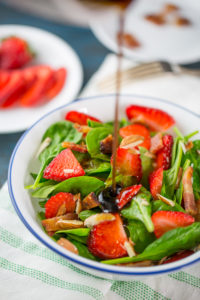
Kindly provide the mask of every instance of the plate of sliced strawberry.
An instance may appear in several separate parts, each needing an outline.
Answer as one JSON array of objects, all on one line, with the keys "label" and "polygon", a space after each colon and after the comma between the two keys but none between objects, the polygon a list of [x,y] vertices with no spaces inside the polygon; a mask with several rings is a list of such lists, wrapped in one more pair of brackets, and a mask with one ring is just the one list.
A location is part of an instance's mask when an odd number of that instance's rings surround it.
[{"label": "plate of sliced strawberry", "polygon": [[[175,270],[200,258],[198,247],[200,240],[200,187],[200,136],[196,127],[198,116],[175,105],[161,100],[134,96],[121,96],[120,119],[117,139],[118,143],[116,155],[115,187],[113,183],[113,155],[112,150],[114,126],[112,111],[115,101],[115,96],[107,95],[77,101],[50,113],[37,123],[25,135],[16,147],[10,164],[9,181],[11,198],[18,213],[27,227],[46,245],[66,258],[91,268],[100,270],[100,277],[108,271],[118,274],[144,274],[148,275]],[[21,188],[19,188],[15,175],[20,167],[21,176]],[[26,149],[30,142],[33,146],[29,153]],[[189,117],[192,123],[184,124]],[[25,150],[25,158],[20,156]]]},{"label": "plate of sliced strawberry", "polygon": [[0,132],[5,133],[21,131],[27,128],[45,113],[56,107],[72,100],[78,93],[82,83],[82,69],[80,61],[73,49],[67,43],[51,33],[33,27],[14,25],[2,25],[0,28],[0,124]]}]

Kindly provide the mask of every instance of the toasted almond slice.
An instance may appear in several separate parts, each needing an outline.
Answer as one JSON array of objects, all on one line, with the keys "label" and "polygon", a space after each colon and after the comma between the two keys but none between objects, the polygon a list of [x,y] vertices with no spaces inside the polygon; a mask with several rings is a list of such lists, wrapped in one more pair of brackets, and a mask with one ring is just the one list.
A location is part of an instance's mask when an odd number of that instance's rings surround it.
[{"label": "toasted almond slice", "polygon": [[94,192],[92,192],[84,198],[82,202],[83,208],[84,210],[89,209],[95,208],[95,207],[99,206],[99,203],[97,198]]},{"label": "toasted almond slice", "polygon": [[199,156],[200,154],[200,150],[196,150],[198,154]]},{"label": "toasted almond slice", "polygon": [[51,141],[52,141],[50,137],[47,137],[41,144],[36,154],[36,158],[38,158],[41,153],[50,145]]},{"label": "toasted almond slice", "polygon": [[187,151],[192,149],[194,145],[192,141],[189,141],[185,146],[185,147]]},{"label": "toasted almond slice", "polygon": [[119,266],[134,267],[145,267],[152,266],[154,265],[152,261],[148,260],[144,260],[144,261],[137,262],[124,264],[116,264]]},{"label": "toasted almond slice", "polygon": [[80,193],[77,194],[73,196],[75,197],[73,197],[76,203],[75,213],[78,214],[82,211],[82,208],[81,195]]},{"label": "toasted almond slice", "polygon": [[59,208],[57,212],[56,217],[61,216],[66,214],[66,206],[64,202]]},{"label": "toasted almond slice", "polygon": [[70,242],[70,241],[65,238],[60,238],[57,242],[59,245],[63,247],[69,251],[78,255],[79,254],[78,250],[75,245]]},{"label": "toasted almond slice", "polygon": [[144,137],[139,135],[131,135],[126,137],[121,141],[120,148],[129,149],[133,148],[139,145],[144,142]]},{"label": "toasted almond slice", "polygon": [[42,224],[46,231],[50,232],[51,231],[57,231],[61,229],[62,229],[58,223],[59,220],[74,220],[78,218],[77,214],[73,213],[68,213],[65,215],[56,217],[43,220],[42,219]]},{"label": "toasted almond slice", "polygon": [[183,181],[183,195],[184,205],[186,213],[187,213],[193,216],[197,215],[197,207],[195,201],[194,195],[192,182],[193,172],[193,168],[190,166],[189,166],[184,173],[183,176],[182,183]]},{"label": "toasted almond slice", "polygon": [[82,134],[87,134],[91,129],[89,126],[85,125],[81,125],[77,123],[76,124],[75,122],[74,127],[77,131],[84,133]]},{"label": "toasted almond slice", "polygon": [[81,145],[70,142],[63,142],[62,145],[63,148],[68,148],[75,151],[82,153],[87,153],[88,151],[86,145],[83,144]]},{"label": "toasted almond slice", "polygon": [[195,216],[195,220],[198,222],[200,222],[200,200],[199,198],[196,202],[197,210],[197,215]]},{"label": "toasted almond slice", "polygon": [[157,194],[157,198],[170,206],[173,207],[175,206],[175,202],[159,194]]},{"label": "toasted almond slice", "polygon": [[127,241],[125,241],[124,246],[130,258],[131,257],[136,256],[136,255],[133,245],[131,245],[131,243]]},{"label": "toasted almond slice", "polygon": [[84,226],[86,226],[90,228],[101,223],[102,222],[109,221],[113,221],[115,220],[115,216],[113,214],[109,213],[98,213],[100,214],[96,214],[89,217],[84,221]]},{"label": "toasted almond slice", "polygon": [[149,202],[148,202],[144,199],[142,199],[141,204],[145,206],[149,206]]},{"label": "toasted almond slice", "polygon": [[57,223],[58,227],[59,225],[61,229],[71,229],[80,228],[84,227],[84,223],[82,221],[76,220],[58,220]]},{"label": "toasted almond slice", "polygon": [[148,151],[147,150],[144,154],[144,156],[148,157],[152,159],[155,159],[156,157],[156,155]]}]

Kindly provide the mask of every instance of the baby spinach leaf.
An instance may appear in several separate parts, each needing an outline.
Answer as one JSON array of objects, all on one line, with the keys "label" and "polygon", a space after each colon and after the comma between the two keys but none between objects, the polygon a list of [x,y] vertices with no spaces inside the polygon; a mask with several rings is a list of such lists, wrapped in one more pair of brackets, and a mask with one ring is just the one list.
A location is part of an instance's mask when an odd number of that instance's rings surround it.
[{"label": "baby spinach leaf", "polygon": [[86,168],[84,168],[86,175],[92,175],[100,173],[108,172],[109,173],[111,169],[111,164],[109,162],[105,162],[101,160],[95,159],[91,159],[93,160],[88,161],[88,164]]},{"label": "baby spinach leaf", "polygon": [[69,192],[75,194],[80,192],[83,197],[87,195],[91,192],[96,192],[102,188],[104,187],[104,182],[94,177],[85,176],[81,176],[79,177],[73,177],[61,182],[54,185],[51,184],[47,186],[44,186],[38,189],[31,194],[35,198],[39,198],[46,199],[52,192],[55,194],[59,192]]},{"label": "baby spinach leaf", "polygon": [[142,164],[142,179],[141,183],[147,188],[149,187],[149,183],[148,181],[149,175],[153,170],[152,162],[153,162],[151,158],[145,154],[149,153],[148,152],[147,149],[143,147],[139,147],[140,152],[140,156]]},{"label": "baby spinach leaf", "polygon": [[90,232],[90,229],[88,228],[79,228],[75,229],[62,230],[55,232],[58,233],[71,234],[79,236],[88,236]]},{"label": "baby spinach leaf", "polygon": [[45,218],[45,213],[43,211],[39,211],[41,212],[38,212],[37,216],[40,221],[44,220]]},{"label": "baby spinach leaf", "polygon": [[80,256],[96,261],[98,260],[97,258],[90,253],[87,247],[88,246],[86,246],[79,242],[72,239],[69,239],[77,248]]},{"label": "baby spinach leaf", "polygon": [[131,240],[134,242],[134,249],[135,249],[137,253],[139,253],[143,252],[146,247],[155,240],[155,237],[153,233],[148,232],[146,228],[142,222],[140,221],[134,220],[132,220],[128,222],[128,226],[127,227],[129,231]]},{"label": "baby spinach leaf", "polygon": [[87,244],[87,242],[88,236],[80,236],[72,234],[68,234],[67,237],[68,239],[72,239],[79,242],[83,244]]},{"label": "baby spinach leaf", "polygon": [[87,134],[86,139],[86,143],[88,151],[92,158],[95,158],[107,161],[110,161],[110,157],[100,152],[100,142],[105,138],[112,132],[109,128],[102,127],[98,127],[93,129]]},{"label": "baby spinach leaf", "polygon": [[186,227],[182,227],[171,230],[167,232],[158,239],[153,242],[148,246],[145,249],[142,253],[136,256],[132,257],[128,257],[110,260],[102,261],[102,263],[110,264],[127,263],[135,262],[139,261],[148,260],[157,261],[161,259],[166,256],[169,256],[179,251],[184,250],[191,249],[200,243],[200,222],[196,222],[191,225]]},{"label": "baby spinach leaf", "polygon": [[128,219],[131,220],[138,220],[144,223],[144,224],[146,228],[149,232],[153,232],[154,228],[153,224],[151,220],[151,202],[150,204],[151,198],[151,193],[148,191],[143,187],[142,187],[139,192],[131,201],[131,203],[129,207],[122,209],[121,213],[123,217]]},{"label": "baby spinach leaf", "polygon": [[176,202],[174,207],[173,205],[173,207],[167,204],[160,200],[155,200],[157,201],[152,201],[152,213],[156,212],[157,211],[176,211],[185,212],[185,210],[177,203]]},{"label": "baby spinach leaf", "polygon": [[89,217],[98,213],[97,211],[93,210],[84,210],[83,212],[82,210],[79,214],[79,218],[83,221],[84,221]]},{"label": "baby spinach leaf", "polygon": [[170,169],[163,172],[163,183],[161,191],[161,195],[169,199],[173,199],[175,187],[177,179],[179,169],[181,165],[182,156],[183,152],[182,148],[181,141],[178,142],[178,147],[175,161],[173,165]]}]

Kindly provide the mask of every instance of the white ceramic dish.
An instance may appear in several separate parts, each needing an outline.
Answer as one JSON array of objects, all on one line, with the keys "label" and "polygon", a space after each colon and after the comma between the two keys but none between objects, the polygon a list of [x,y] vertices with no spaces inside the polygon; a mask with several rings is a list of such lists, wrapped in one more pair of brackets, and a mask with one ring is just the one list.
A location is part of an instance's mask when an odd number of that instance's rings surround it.
[{"label": "white ceramic dish", "polygon": [[[141,47],[133,49],[124,48],[124,55],[130,58],[140,61],[165,60],[174,63],[189,63],[199,60],[200,56],[200,17],[200,2],[195,0],[186,1],[176,0],[171,0],[170,3],[174,3],[180,7],[180,14],[188,19],[192,22],[191,26],[178,27],[171,24],[167,24],[163,26],[157,26],[145,20],[144,17],[146,14],[157,13],[161,11],[165,3],[169,3],[169,0],[138,0],[140,1],[135,1],[128,7],[125,25],[125,31],[131,33],[137,38],[141,45]],[[98,39],[108,48],[117,53],[116,35],[118,30],[118,25],[119,19],[117,10],[113,10],[113,11],[92,19],[90,23],[91,28]]]},{"label": "white ceramic dish", "polygon": [[33,62],[34,65],[47,64],[54,68],[65,67],[67,70],[67,80],[61,92],[51,101],[43,106],[32,108],[17,108],[4,110],[0,110],[0,133],[8,133],[21,131],[26,129],[32,125],[36,120],[56,107],[63,105],[73,100],[77,95],[82,85],[83,75],[82,67],[79,59],[77,55],[74,51],[65,41],[53,34],[37,28],[27,26],[11,25],[0,25],[0,39],[13,35],[21,37],[28,41],[31,47],[36,54],[37,55]]},{"label": "white ceramic dish", "polygon": [[[36,212],[33,207],[29,193],[24,188],[25,181],[28,184],[31,168],[31,163],[40,143],[42,136],[45,131],[51,124],[64,118],[65,113],[70,110],[77,110],[88,113],[105,121],[113,120],[114,103],[115,99],[114,95],[105,95],[90,98],[80,99],[74,102],[61,107],[54,110],[44,116],[33,125],[30,129],[26,131],[17,144],[13,152],[10,162],[8,177],[9,191],[12,202],[18,215],[24,224],[35,237],[39,239],[42,243],[80,268],[88,272],[98,276],[120,280],[131,280],[134,276],[138,277],[145,276],[152,276],[159,275],[163,273],[168,273],[189,265],[200,260],[200,251],[180,261],[169,264],[155,266],[151,267],[135,268],[130,268],[107,265],[92,261],[76,255],[66,250],[54,242],[43,230],[41,225],[36,219]],[[132,95],[123,95],[121,98],[120,110],[121,118],[124,114],[125,108],[128,104],[135,103],[162,109],[174,116],[181,131],[186,134],[198,129],[200,124],[200,116],[181,107],[164,100]],[[200,134],[195,137],[200,138]]]}]

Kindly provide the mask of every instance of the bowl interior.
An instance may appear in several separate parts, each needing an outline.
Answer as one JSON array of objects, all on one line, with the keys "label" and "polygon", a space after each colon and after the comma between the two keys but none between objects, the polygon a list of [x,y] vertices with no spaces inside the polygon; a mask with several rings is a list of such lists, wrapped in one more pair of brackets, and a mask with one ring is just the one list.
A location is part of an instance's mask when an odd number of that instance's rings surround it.
[{"label": "bowl interior", "polygon": [[[90,271],[91,269],[118,274],[139,275],[147,275],[158,274],[175,270],[183,266],[188,265],[200,259],[200,252],[194,254],[180,261],[170,264],[151,267],[137,268],[130,268],[106,265],[101,264],[76,255],[66,250],[57,244],[44,232],[40,223],[37,219],[37,205],[32,205],[38,201],[30,201],[30,196],[28,191],[24,189],[24,185],[31,183],[30,171],[33,172],[33,167],[38,170],[38,166],[35,162],[34,158],[43,135],[47,128],[54,122],[64,119],[65,113],[70,110],[78,110],[92,115],[104,121],[108,121],[113,120],[115,95],[106,95],[82,99],[58,108],[47,114],[35,123],[21,138],[15,148],[11,158],[8,177],[9,190],[12,202],[20,218],[27,228],[42,242],[48,247],[57,253],[74,262],[86,267]],[[177,122],[178,128],[185,134],[195,131],[199,128],[200,121],[200,117],[183,108],[164,100],[157,99],[146,97],[130,95],[122,95],[120,101],[120,117],[124,117],[126,106],[133,103],[162,109],[171,114]],[[194,138],[200,138],[199,134]]]}]

